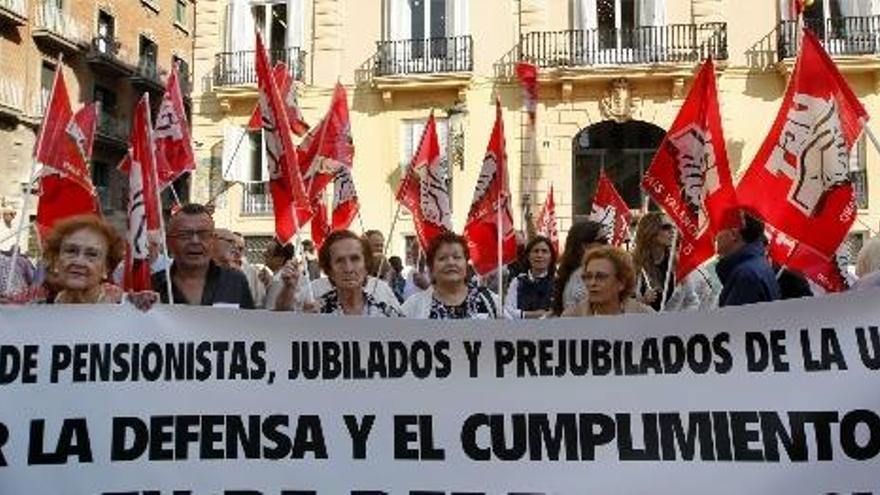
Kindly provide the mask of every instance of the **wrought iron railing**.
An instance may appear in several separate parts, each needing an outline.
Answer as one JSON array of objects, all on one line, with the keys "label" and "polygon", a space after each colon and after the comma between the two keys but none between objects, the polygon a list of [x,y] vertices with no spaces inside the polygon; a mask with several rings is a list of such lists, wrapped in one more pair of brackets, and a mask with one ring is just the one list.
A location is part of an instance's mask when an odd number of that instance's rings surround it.
[{"label": "wrought iron railing", "polygon": [[265,183],[253,183],[249,184],[243,184],[242,211],[243,214],[258,215],[267,215],[273,212],[272,202],[271,197],[268,191],[268,185]]},{"label": "wrought iron railing", "polygon": [[55,3],[49,2],[41,2],[36,7],[36,17],[34,29],[38,30],[42,29],[55,34],[71,42],[78,43],[84,40],[82,27],[74,20],[72,15],[59,8]]},{"label": "wrought iron railing", "polygon": [[26,4],[25,0],[0,0],[0,9],[8,11],[18,16],[23,18],[27,18],[27,13]]},{"label": "wrought iron railing", "polygon": [[[822,20],[810,19],[804,19],[804,26],[815,34],[830,55],[867,55],[880,53],[880,16],[867,16],[865,17],[839,17]],[[778,52],[780,60],[797,56],[800,36],[797,21],[782,21],[779,26]]]},{"label": "wrought iron railing", "polygon": [[[221,86],[253,84],[257,83],[255,64],[255,50],[248,51],[222,52],[215,55],[214,85]],[[278,49],[268,50],[269,62],[273,65],[278,62],[284,62],[296,80],[303,80],[304,76],[305,56],[306,52],[297,47],[292,47],[285,49]]]},{"label": "wrought iron railing", "polygon": [[155,60],[148,58],[142,58],[137,65],[135,72],[136,75],[145,79],[161,84],[160,72],[157,64]]},{"label": "wrought iron railing", "polygon": [[469,35],[442,38],[416,39],[377,42],[377,51],[374,69],[376,76],[411,74],[466,72],[473,71],[473,38]]},{"label": "wrought iron railing", "polygon": [[721,60],[728,58],[726,23],[706,23],[702,24],[677,24],[614,29],[567,30],[563,31],[525,33],[521,38],[521,58],[542,67],[611,65],[673,63],[696,62],[709,56]]}]

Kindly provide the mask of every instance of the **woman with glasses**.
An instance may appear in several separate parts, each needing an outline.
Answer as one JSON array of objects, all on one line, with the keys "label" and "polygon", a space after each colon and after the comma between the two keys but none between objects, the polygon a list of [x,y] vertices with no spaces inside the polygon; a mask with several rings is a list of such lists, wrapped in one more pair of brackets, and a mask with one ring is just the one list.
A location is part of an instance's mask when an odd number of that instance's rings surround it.
[{"label": "woman with glasses", "polygon": [[568,232],[563,253],[561,258],[553,292],[552,307],[553,314],[558,316],[567,308],[573,307],[587,297],[587,291],[581,277],[583,255],[589,249],[607,244],[607,236],[601,223],[591,221],[585,221],[574,224]]},{"label": "woman with glasses", "polygon": [[633,258],[636,271],[636,281],[635,292],[637,299],[656,310],[660,309],[664,291],[664,283],[666,287],[665,294],[667,302],[672,295],[676,286],[676,282],[674,278],[674,270],[668,271],[669,265],[672,259],[671,248],[675,231],[675,227],[668,217],[658,212],[649,212],[640,219],[637,225]]},{"label": "woman with glasses", "polygon": [[92,215],[85,215],[67,219],[57,224],[47,239],[44,257],[57,292],[52,302],[62,304],[94,304],[119,303],[124,296],[121,288],[108,282],[110,274],[123,258],[125,247],[124,241],[108,223]]},{"label": "woman with glasses", "polygon": [[630,256],[623,250],[617,247],[603,246],[588,251],[584,256],[582,267],[582,280],[588,291],[588,297],[573,307],[566,310],[562,315],[569,317],[580,317],[610,315],[617,315],[627,313],[653,313],[651,308],[638,302],[632,297],[635,284],[635,272]]}]

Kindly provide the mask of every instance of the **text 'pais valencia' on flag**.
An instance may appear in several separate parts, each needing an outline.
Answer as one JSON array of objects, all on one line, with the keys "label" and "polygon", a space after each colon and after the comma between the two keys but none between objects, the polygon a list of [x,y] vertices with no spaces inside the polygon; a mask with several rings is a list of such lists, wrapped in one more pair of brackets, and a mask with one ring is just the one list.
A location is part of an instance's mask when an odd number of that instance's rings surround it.
[{"label": "text 'pais valencia' on flag", "polygon": [[735,190],[732,181],[721,123],[715,78],[714,64],[710,58],[703,64],[683,105],[667,133],[642,181],[642,187],[673,221],[680,232],[676,280],[682,280],[694,269],[714,255],[714,236],[720,230],[739,227],[740,223]]},{"label": "text 'pais valencia' on flag", "polygon": [[538,69],[535,65],[524,62],[518,62],[515,67],[516,74],[523,93],[524,102],[529,116],[530,123],[534,124],[536,120],[536,114],[538,98],[538,80],[537,82]]},{"label": "text 'pais valencia' on flag", "polygon": [[496,100],[496,118],[475,190],[464,233],[468,241],[470,257],[475,270],[482,275],[497,269],[499,264],[499,250],[498,239],[501,238],[501,264],[506,264],[514,261],[516,257],[516,243],[509,201],[510,196],[508,184],[506,149],[500,101]]},{"label": "text 'pais valencia' on flag", "polygon": [[628,242],[630,237],[629,231],[632,220],[632,215],[628,206],[616,189],[604,170],[600,169],[596,192],[593,198],[589,219],[599,223],[603,226],[603,230],[609,242],[615,246],[622,246]]},{"label": "text 'pais valencia' on flag", "polygon": [[346,91],[342,85],[337,83],[333,94],[328,112],[318,125],[311,129],[297,149],[300,162],[300,168],[309,196],[313,197],[321,193],[328,184],[333,181],[339,168],[343,167],[351,168],[353,164],[354,150]]},{"label": "text 'pais valencia' on flag", "polygon": [[541,210],[537,218],[536,227],[537,234],[549,238],[553,246],[554,251],[559,255],[559,243],[558,224],[555,209],[555,203],[553,186],[551,185]]},{"label": "text 'pais valencia' on flag", "polygon": [[442,160],[433,112],[429,117],[416,150],[398,187],[397,200],[412,213],[418,240],[422,249],[426,249],[433,238],[445,231],[452,229],[450,203],[446,175],[446,167]]},{"label": "text 'pais valencia' on flag", "polygon": [[136,106],[132,124],[128,153],[119,168],[129,176],[128,231],[124,283],[124,288],[128,291],[136,291],[151,290],[149,249],[151,242],[158,243],[160,234],[160,214],[159,183],[157,167],[158,159],[150,118],[149,94],[145,93]]},{"label": "text 'pais valencia' on flag", "polygon": [[184,173],[195,170],[196,166],[182,94],[179,83],[178,64],[174,63],[169,76],[156,118],[154,134],[156,150],[156,160],[159,191],[163,189],[172,183]]},{"label": "text 'pais valencia' on flag", "polygon": [[814,35],[805,30],[801,50],[796,62],[778,115],[766,139],[737,187],[737,197],[743,206],[755,212],[767,223],[786,233],[790,237],[812,247],[828,258],[832,257],[847,234],[857,212],[852,184],[849,178],[849,158],[852,147],[862,132],[867,113]]},{"label": "text 'pais valencia' on flag", "polygon": [[284,102],[270,70],[269,64],[261,36],[257,32],[256,49],[256,70],[259,94],[259,100],[265,140],[270,192],[272,197],[275,221],[275,233],[280,243],[287,243],[308,220],[312,212],[297,160],[297,153],[292,141],[289,122]]}]

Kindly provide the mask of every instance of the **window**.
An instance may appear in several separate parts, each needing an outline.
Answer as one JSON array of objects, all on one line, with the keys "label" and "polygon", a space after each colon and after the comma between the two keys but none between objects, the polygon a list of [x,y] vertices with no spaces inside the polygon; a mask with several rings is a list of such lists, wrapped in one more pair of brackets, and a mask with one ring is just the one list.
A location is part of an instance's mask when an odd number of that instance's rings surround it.
[{"label": "window", "polygon": [[155,42],[142,34],[139,38],[139,67],[143,73],[149,76],[154,76],[158,77],[157,68],[157,62],[158,48]]},{"label": "window", "polygon": [[635,11],[635,0],[597,0],[596,4],[597,10],[597,24],[600,49],[625,48],[632,48],[634,44],[632,29],[636,26]]},{"label": "window", "polygon": [[95,187],[100,202],[101,208],[105,211],[111,209],[110,180],[110,166],[106,163],[96,161],[92,163],[91,172],[91,178],[92,182]]},{"label": "window", "polygon": [[876,46],[876,25],[870,18],[878,13],[874,11],[872,0],[815,0],[804,8],[804,22],[824,43],[830,54],[872,53]]},{"label": "window", "polygon": [[175,10],[175,22],[182,26],[187,26],[187,14],[188,0],[177,0]]},{"label": "window", "polygon": [[94,46],[100,53],[109,54],[116,54],[115,31],[115,21],[113,16],[104,11],[99,11],[97,29],[97,38]]},{"label": "window", "polygon": [[[178,67],[178,73],[180,86],[182,94],[186,95],[191,92],[190,81],[190,70],[187,61],[175,55],[172,58],[172,63]],[[190,116],[187,115],[188,122],[191,122]]]},{"label": "window", "polygon": [[52,89],[56,68],[55,64],[45,61],[41,65],[41,69],[40,76],[41,84],[39,106],[40,114],[44,111],[47,105]]},{"label": "window", "polygon": [[863,134],[855,144],[854,144],[850,154],[849,171],[849,176],[854,188],[856,203],[859,209],[866,209],[869,207],[868,186],[866,151],[866,144],[865,137]]}]

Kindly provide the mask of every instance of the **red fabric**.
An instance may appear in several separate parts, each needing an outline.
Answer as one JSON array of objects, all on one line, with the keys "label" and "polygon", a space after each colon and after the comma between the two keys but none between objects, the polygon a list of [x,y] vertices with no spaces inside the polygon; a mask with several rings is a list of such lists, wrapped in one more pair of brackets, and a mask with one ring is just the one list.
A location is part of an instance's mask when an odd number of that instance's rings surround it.
[{"label": "red fabric", "polygon": [[298,164],[296,151],[289,131],[290,127],[283,99],[270,72],[269,64],[261,36],[257,32],[256,49],[256,70],[258,82],[259,98],[268,160],[270,192],[273,200],[276,236],[281,243],[288,243],[299,228],[307,222],[312,212]]},{"label": "red fabric", "polygon": [[694,269],[714,255],[714,235],[722,229],[739,227],[740,223],[737,207],[736,193],[732,181],[720,117],[713,62],[710,58],[702,66],[684,103],[642,180],[642,187],[676,224],[680,233],[676,280],[682,280]]},{"label": "red fabric", "polygon": [[342,167],[352,168],[354,151],[346,92],[343,86],[337,83],[327,114],[318,125],[311,129],[299,146],[298,150],[301,172],[308,189],[309,197],[313,197],[319,194],[334,178],[338,169]]},{"label": "red fabric", "polygon": [[55,165],[45,171],[59,171],[91,194],[94,190],[90,175],[90,163],[97,119],[98,103],[92,103],[82,108],[74,114],[67,124],[65,131],[60,141],[56,144],[58,153]]},{"label": "red fabric", "polygon": [[135,107],[129,145],[129,153],[120,166],[121,170],[129,175],[128,232],[128,245],[124,289],[131,291],[151,290],[150,277],[149,240],[158,240],[160,233],[160,212],[156,149],[153,145],[154,139],[150,118],[149,94],[145,93]]},{"label": "red fabric", "polygon": [[772,260],[782,266],[788,267],[799,272],[828,292],[841,292],[849,289],[849,284],[845,275],[846,265],[843,255],[848,248],[847,244],[842,244],[835,257],[829,259],[810,247],[791,238],[780,231],[768,225],[766,231],[769,241],[768,254]]},{"label": "red fabric", "polygon": [[424,251],[437,235],[452,229],[448,189],[442,163],[439,142],[436,131],[436,123],[432,112],[429,117],[418,146],[406,170],[406,174],[399,184],[396,196],[399,202],[411,212],[420,246]]},{"label": "red fabric", "polygon": [[[282,62],[277,62],[273,70],[273,76],[286,105],[288,117],[290,123],[291,131],[298,136],[304,136],[310,127],[305,121],[299,106],[296,93],[295,83],[286,65]],[[262,126],[262,117],[259,104],[254,107],[251,117],[247,126],[249,130],[259,130]]]},{"label": "red fabric", "polygon": [[180,89],[177,64],[174,64],[166,86],[156,119],[154,135],[156,148],[157,168],[157,173],[160,191],[171,184],[184,173],[195,170],[196,164],[185,111],[182,94]]},{"label": "red fabric", "polygon": [[863,129],[862,121],[868,119],[865,110],[813,34],[805,30],[801,52],[796,63],[779,113],[767,137],[738,186],[737,195],[741,204],[757,213],[767,223],[786,233],[790,237],[814,248],[827,258],[831,258],[847,234],[857,212],[852,184],[849,179],[849,152]]},{"label": "red fabric", "polygon": [[90,192],[85,190],[75,181],[63,175],[54,173],[40,176],[40,194],[37,207],[36,222],[40,238],[45,240],[51,230],[58,221],[77,215],[88,214],[100,215],[100,208],[96,197]]},{"label": "red fabric", "polygon": [[316,198],[312,204],[313,215],[311,219],[311,229],[312,239],[319,250],[324,241],[331,231],[327,216],[328,217],[326,205],[322,200]]},{"label": "red fabric", "polygon": [[559,241],[558,226],[555,208],[555,203],[553,191],[553,186],[551,185],[543,207],[537,218],[537,222],[536,229],[538,234],[550,239],[557,254],[559,253]]},{"label": "red fabric", "polygon": [[334,195],[332,219],[332,231],[349,229],[359,211],[360,207],[358,196],[350,169],[346,167],[342,167],[337,172],[334,179]]},{"label": "red fabric", "polygon": [[62,161],[65,155],[58,147],[65,142],[66,128],[73,115],[70,102],[65,83],[61,64],[59,63],[56,69],[51,95],[47,103],[40,129],[36,138],[33,156],[39,162],[60,172],[64,170]]},{"label": "red fabric", "polygon": [[615,188],[612,182],[601,168],[596,192],[593,199],[590,219],[603,225],[609,241],[613,246],[622,246],[628,242],[630,237],[629,229],[632,221],[632,215],[628,206]]},{"label": "red fabric", "polygon": [[[508,264],[516,259],[516,242],[513,228],[512,213],[510,212],[506,149],[500,101],[496,100],[496,117],[472,203],[465,227],[465,235],[468,241],[471,260],[476,271],[482,275],[499,268],[498,251],[498,231],[501,230],[501,264]],[[497,222],[500,215],[501,225]]]},{"label": "red fabric", "polygon": [[531,124],[534,124],[536,120],[536,113],[538,98],[538,84],[537,80],[538,70],[537,66],[524,62],[518,62],[515,67],[516,74],[521,87],[523,91],[523,96],[527,111],[529,115]]}]

